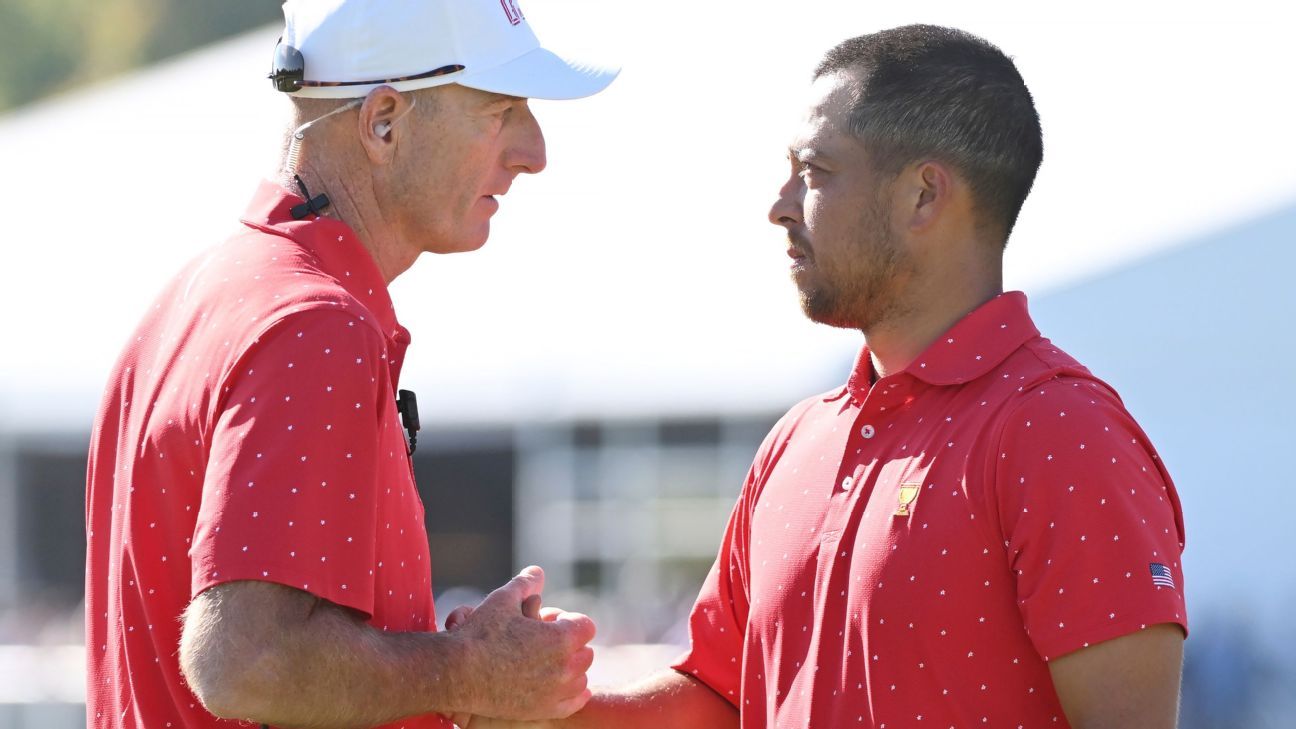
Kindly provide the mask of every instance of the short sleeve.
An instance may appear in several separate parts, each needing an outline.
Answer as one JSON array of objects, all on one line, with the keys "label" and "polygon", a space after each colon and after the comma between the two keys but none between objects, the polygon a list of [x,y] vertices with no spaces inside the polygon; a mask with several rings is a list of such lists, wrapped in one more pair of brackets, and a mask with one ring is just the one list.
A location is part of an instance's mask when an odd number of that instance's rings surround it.
[{"label": "short sleeve", "polygon": [[1148,440],[1112,391],[1099,382],[1070,378],[1051,381],[1023,395],[1024,399],[1008,416],[999,442],[993,487],[1009,565],[1016,578],[1017,599],[1026,629],[1039,654],[1047,660],[1160,623],[1175,623],[1187,630],[1181,559],[1184,537],[1180,505],[1171,480]]},{"label": "short sleeve", "polygon": [[725,530],[718,556],[702,587],[689,618],[689,649],[674,665],[674,669],[697,678],[736,706],[739,702],[743,651],[749,606],[747,551],[749,528],[748,499],[753,478],[749,475],[741,496],[732,513]]},{"label": "short sleeve", "polygon": [[382,335],[344,311],[305,311],[279,321],[257,340],[227,377],[222,408],[215,419],[200,508],[191,549],[191,589],[194,596],[213,585],[239,580],[261,580],[283,584],[371,615],[373,611],[373,571],[377,515],[375,484],[379,471],[378,450],[381,418],[387,413],[381,398],[390,396]]}]

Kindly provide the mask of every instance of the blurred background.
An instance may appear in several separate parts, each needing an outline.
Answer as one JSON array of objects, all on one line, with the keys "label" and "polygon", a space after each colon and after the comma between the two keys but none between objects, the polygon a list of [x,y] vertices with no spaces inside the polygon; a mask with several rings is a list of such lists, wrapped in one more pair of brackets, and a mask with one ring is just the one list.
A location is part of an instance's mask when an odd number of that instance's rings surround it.
[{"label": "blurred background", "polygon": [[[1287,616],[1296,593],[1290,534],[1296,499],[1292,466],[1296,246],[1296,112],[1289,4],[972,3],[938,0],[913,8],[824,0],[764,4],[534,0],[523,8],[541,39],[625,66],[608,92],[585,101],[534,103],[548,140],[549,169],[517,183],[496,216],[490,244],[471,255],[425,259],[392,286],[397,311],[414,336],[401,386],[418,391],[424,426],[415,460],[434,555],[439,614],[475,600],[528,563],[547,569],[548,602],[589,612],[600,625],[594,680],[616,681],[666,664],[686,639],[684,622],[754,450],[769,427],[793,402],[843,382],[861,337],[805,322],[787,277],[783,240],[764,215],[783,177],[785,145],[819,54],[845,37],[913,21],[955,25],[988,38],[1014,57],[1037,101],[1045,132],[1045,163],[1007,251],[1007,286],[1028,292],[1039,328],[1116,387],[1161,452],[1177,482],[1187,522],[1186,585],[1190,614],[1182,725],[1187,729],[1296,727],[1296,628]],[[84,725],[82,671],[83,489],[88,432],[109,365],[150,300],[179,265],[233,230],[260,177],[272,171],[288,108],[265,79],[281,15],[274,1],[194,3],[177,0],[0,0],[0,322],[0,728]]]}]

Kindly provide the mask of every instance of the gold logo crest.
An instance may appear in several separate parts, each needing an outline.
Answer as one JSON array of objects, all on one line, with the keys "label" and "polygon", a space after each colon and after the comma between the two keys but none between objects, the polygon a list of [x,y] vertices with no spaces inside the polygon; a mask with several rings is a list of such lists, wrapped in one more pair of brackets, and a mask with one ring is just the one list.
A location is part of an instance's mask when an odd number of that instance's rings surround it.
[{"label": "gold logo crest", "polygon": [[898,493],[898,507],[893,516],[911,516],[911,508],[918,496],[920,491],[920,484],[916,483],[902,483],[899,488]]}]

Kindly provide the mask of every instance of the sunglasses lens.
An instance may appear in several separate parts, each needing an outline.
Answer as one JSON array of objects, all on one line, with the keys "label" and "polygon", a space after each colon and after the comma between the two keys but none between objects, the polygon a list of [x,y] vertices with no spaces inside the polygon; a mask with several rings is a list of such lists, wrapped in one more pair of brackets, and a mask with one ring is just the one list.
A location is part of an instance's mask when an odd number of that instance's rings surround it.
[{"label": "sunglasses lens", "polygon": [[304,57],[298,49],[281,42],[276,45],[270,77],[274,86],[278,91],[291,93],[299,90],[304,76]]}]

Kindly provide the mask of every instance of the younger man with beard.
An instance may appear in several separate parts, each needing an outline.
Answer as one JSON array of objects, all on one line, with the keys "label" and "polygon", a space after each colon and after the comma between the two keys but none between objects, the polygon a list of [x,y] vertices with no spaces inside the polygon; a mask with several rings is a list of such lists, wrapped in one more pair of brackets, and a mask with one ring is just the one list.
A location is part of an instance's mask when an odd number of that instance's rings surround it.
[{"label": "younger man with beard", "polygon": [[1002,251],[1042,159],[1041,129],[1030,94],[1012,62],[997,47],[959,30],[912,25],[852,39],[829,51],[817,69],[809,113],[789,149],[790,172],[770,212],[770,221],[787,229],[792,270],[807,315],[819,323],[861,329],[867,341],[845,386],[799,403],[775,426],[756,456],[691,619],[691,647],[674,668],[620,693],[598,695],[562,727],[1010,727],[1174,727],[1186,617],[1181,587],[1182,517],[1174,488],[1151,445],[1112,389],[1041,336],[1030,320],[1023,293],[1002,291]]}]

